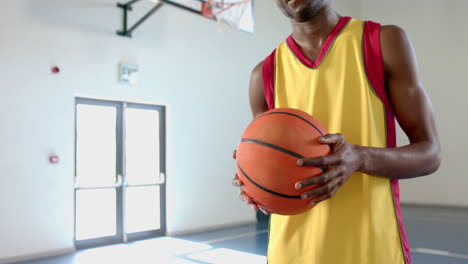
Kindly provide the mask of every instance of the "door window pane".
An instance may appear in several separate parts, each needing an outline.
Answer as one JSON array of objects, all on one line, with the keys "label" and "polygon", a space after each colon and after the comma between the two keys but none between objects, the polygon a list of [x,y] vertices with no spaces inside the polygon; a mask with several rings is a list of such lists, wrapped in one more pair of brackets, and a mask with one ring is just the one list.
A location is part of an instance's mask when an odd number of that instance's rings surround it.
[{"label": "door window pane", "polygon": [[76,165],[77,177],[76,181],[81,186],[105,186],[114,184],[116,181],[116,108],[114,107],[79,104],[77,106],[77,144]]},{"label": "door window pane", "polygon": [[99,190],[78,190],[76,193],[76,240],[82,240],[102,237],[115,236],[116,234],[116,193],[115,189],[103,189]]},{"label": "door window pane", "polygon": [[155,110],[138,109],[134,108],[128,108],[126,111],[126,146],[126,175],[128,183],[133,185],[138,184],[143,184],[159,182],[160,165],[159,163],[160,159],[159,112]]},{"label": "door window pane", "polygon": [[126,233],[133,233],[143,231],[161,229],[160,216],[160,186],[152,186],[150,187],[128,187],[126,194]]}]

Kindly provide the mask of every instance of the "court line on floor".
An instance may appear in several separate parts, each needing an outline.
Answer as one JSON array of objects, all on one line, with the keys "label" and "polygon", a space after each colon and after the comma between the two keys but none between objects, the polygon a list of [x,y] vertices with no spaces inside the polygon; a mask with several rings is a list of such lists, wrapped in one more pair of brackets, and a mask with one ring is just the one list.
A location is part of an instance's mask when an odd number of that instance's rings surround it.
[{"label": "court line on floor", "polygon": [[429,255],[433,255],[449,257],[461,259],[468,259],[468,255],[454,253],[452,252],[441,250],[432,249],[422,248],[415,248],[410,250],[413,253],[419,253]]},{"label": "court line on floor", "polygon": [[[450,257],[460,259],[468,259],[468,255],[460,254],[455,253],[447,251],[434,249],[420,248],[414,248],[410,250],[413,253],[417,253],[429,255],[435,255],[439,256]],[[265,230],[261,230],[254,232],[249,232],[231,236],[223,237],[216,239],[209,240],[200,242],[201,243],[208,244],[220,242],[225,241],[232,240],[245,237],[252,236],[265,233],[268,233],[268,229],[263,229]]]},{"label": "court line on floor", "polygon": [[403,216],[404,219],[413,220],[423,220],[428,221],[443,222],[447,223],[464,224],[468,224],[468,221],[459,220],[455,219],[441,218],[434,217],[416,216],[407,215]]},{"label": "court line on floor", "polygon": [[230,240],[256,235],[266,233],[268,233],[268,229],[264,229],[266,230],[261,230],[254,232],[244,233],[236,235],[231,236],[223,237],[217,239],[209,240],[201,242],[199,243],[203,243],[208,244],[213,243]]},{"label": "court line on floor", "polygon": [[464,215],[452,215],[450,216],[446,214],[424,214],[414,213],[410,212],[412,213],[405,213],[402,215],[407,216],[425,217],[436,218],[447,218],[451,219],[454,218],[462,220],[467,220],[468,222],[468,215],[462,214]]}]

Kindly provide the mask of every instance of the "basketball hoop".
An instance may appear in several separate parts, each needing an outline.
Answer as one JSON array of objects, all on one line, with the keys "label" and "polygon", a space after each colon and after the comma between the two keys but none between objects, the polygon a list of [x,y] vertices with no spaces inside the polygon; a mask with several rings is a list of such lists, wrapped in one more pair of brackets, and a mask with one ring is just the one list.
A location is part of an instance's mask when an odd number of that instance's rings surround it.
[{"label": "basketball hoop", "polygon": [[208,18],[215,19],[218,23],[218,31],[225,31],[229,29],[233,29],[240,30],[242,21],[243,18],[249,10],[249,5],[252,0],[207,0],[202,3],[202,15]]}]

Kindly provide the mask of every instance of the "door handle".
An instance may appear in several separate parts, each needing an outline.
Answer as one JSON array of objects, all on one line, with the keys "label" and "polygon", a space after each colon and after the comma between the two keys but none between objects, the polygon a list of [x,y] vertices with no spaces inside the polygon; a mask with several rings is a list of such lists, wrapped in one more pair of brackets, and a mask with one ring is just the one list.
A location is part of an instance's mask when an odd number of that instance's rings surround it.
[{"label": "door handle", "polygon": [[118,186],[129,187],[139,187],[152,186],[165,184],[166,180],[166,176],[164,172],[160,172],[160,180],[157,182],[153,182],[142,184],[130,184],[126,181],[127,180],[120,175],[119,176],[119,181],[120,185]]},{"label": "door handle", "polygon": [[165,184],[166,180],[166,176],[164,172],[160,172],[160,180],[159,184]]},{"label": "door handle", "polygon": [[75,182],[74,186],[76,190],[87,190],[104,189],[108,189],[121,187],[123,184],[122,175],[118,174],[117,177],[117,182],[114,184],[98,186],[84,186],[75,181]]},{"label": "door handle", "polygon": [[123,179],[122,174],[118,174],[117,176],[117,180],[116,187],[121,187],[123,184]]}]

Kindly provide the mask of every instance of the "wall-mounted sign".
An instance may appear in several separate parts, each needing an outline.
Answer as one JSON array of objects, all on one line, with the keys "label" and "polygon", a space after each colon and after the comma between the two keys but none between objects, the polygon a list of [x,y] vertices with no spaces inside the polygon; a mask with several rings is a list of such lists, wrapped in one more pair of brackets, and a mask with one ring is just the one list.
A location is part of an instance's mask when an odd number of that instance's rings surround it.
[{"label": "wall-mounted sign", "polygon": [[124,84],[131,85],[133,86],[137,84],[138,74],[138,66],[133,64],[124,63],[120,63],[119,72],[119,82],[120,82]]}]

